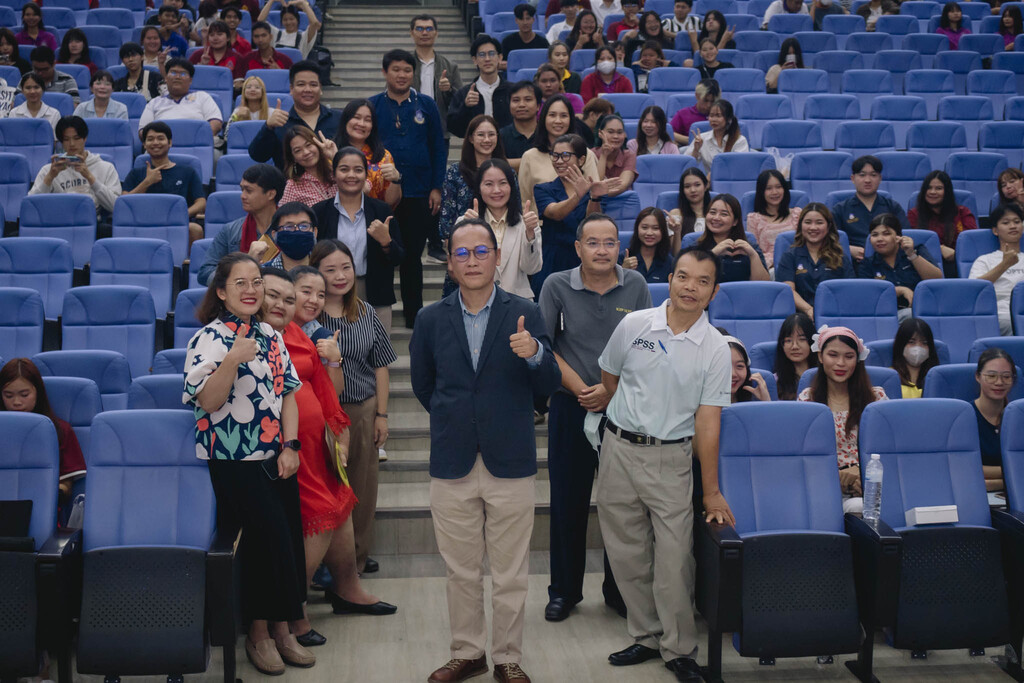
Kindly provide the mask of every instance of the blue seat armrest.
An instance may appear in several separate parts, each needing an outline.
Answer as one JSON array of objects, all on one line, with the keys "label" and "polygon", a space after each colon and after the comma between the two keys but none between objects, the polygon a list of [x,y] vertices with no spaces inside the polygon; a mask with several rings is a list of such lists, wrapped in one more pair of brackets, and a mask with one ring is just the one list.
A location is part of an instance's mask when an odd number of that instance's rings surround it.
[{"label": "blue seat armrest", "polygon": [[235,557],[242,531],[234,535],[215,533],[207,553],[206,594],[207,621],[210,631],[211,644],[215,646],[228,646],[233,647],[237,634],[240,630],[240,615],[238,589],[236,578],[237,568]]},{"label": "blue seat armrest", "polygon": [[705,617],[711,630],[721,632],[738,631],[741,626],[742,568],[743,543],[733,526],[714,522],[708,524],[698,512],[696,552],[697,566],[696,597],[697,609]]},{"label": "blue seat armrest", "polygon": [[894,624],[896,616],[899,594],[903,542],[901,536],[882,521],[872,524],[848,512],[845,516],[845,528],[853,543],[854,569],[859,608],[862,622],[875,628]]},{"label": "blue seat armrest", "polygon": [[1012,539],[1013,542],[1024,543],[1024,511],[997,510],[991,510],[992,520],[992,525],[1006,538]]}]

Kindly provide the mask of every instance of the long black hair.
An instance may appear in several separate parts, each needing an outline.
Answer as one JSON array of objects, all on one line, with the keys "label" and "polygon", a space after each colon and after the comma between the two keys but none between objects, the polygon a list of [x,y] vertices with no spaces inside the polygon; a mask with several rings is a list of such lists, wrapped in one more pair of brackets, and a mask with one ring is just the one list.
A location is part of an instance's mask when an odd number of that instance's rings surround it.
[{"label": "long black hair", "polygon": [[[854,369],[847,381],[848,401],[848,413],[845,430],[846,435],[850,435],[851,431],[859,425],[859,420],[865,407],[875,400],[872,385],[863,360],[858,359]],[[811,383],[811,396],[813,401],[821,404],[828,405],[828,379],[823,369],[819,368]],[[825,343],[826,347],[830,344],[839,342],[859,353],[858,341],[845,334],[830,337]],[[822,348],[819,354],[824,354],[826,349]]]},{"label": "long black hair", "polygon": [[554,104],[560,102],[566,107],[570,118],[570,125],[567,133],[573,132],[574,111],[571,102],[565,95],[557,94],[550,97],[546,100],[540,112],[538,122],[531,142],[531,146],[537,148],[540,152],[547,153],[551,152],[551,142],[546,126],[546,121],[548,113]]},{"label": "long black hair", "polygon": [[[712,200],[711,204],[721,201],[729,208],[735,219],[735,223],[730,228],[727,239],[738,240],[745,240],[746,236],[740,202],[735,196],[727,193],[717,194]],[[710,230],[706,229],[697,244],[700,248],[711,251],[716,244],[715,236]]]},{"label": "long black hair", "polygon": [[710,186],[708,179],[702,170],[695,167],[690,167],[683,172],[679,179],[678,200],[678,208],[682,216],[681,235],[694,232],[697,217],[685,195],[684,188],[687,177],[696,176],[703,182],[705,189],[703,200],[703,213],[705,217],[711,202]]},{"label": "long black hair", "polygon": [[88,39],[85,33],[80,28],[71,28],[65,34],[58,52],[57,59],[58,63],[75,63],[70,52],[69,43],[73,40],[81,41],[83,44],[83,49],[80,58],[83,64],[90,62],[90,51]]},{"label": "long black hair", "polygon": [[[957,236],[955,224],[958,213],[954,190],[950,176],[942,170],[933,170],[923,180],[917,199],[917,214],[919,227],[926,229],[932,216],[936,215],[943,227],[943,244],[950,245],[954,244]],[[929,185],[936,179],[942,183],[944,192],[942,201],[937,210],[928,203],[926,197]]]},{"label": "long black hair", "polygon": [[494,167],[503,173],[510,187],[510,192],[507,204],[506,224],[510,226],[516,225],[522,217],[522,203],[518,181],[513,170],[507,161],[502,158],[493,157],[484,161],[476,172],[471,186],[478,203],[481,218],[486,207],[482,196],[481,189],[484,174]]},{"label": "long black hair", "polygon": [[664,110],[659,105],[650,105],[644,109],[638,121],[636,139],[638,156],[648,153],[647,142],[647,137],[642,128],[642,124],[645,118],[649,116],[653,117],[658,133],[657,133],[659,140],[663,143],[667,143],[672,141],[667,130],[667,117]]},{"label": "long black hair", "polygon": [[754,212],[767,216],[767,201],[764,197],[769,179],[774,178],[781,184],[784,194],[778,207],[777,220],[782,221],[789,217],[791,197],[789,183],[781,172],[775,169],[766,169],[759,174],[756,183],[754,202]]},{"label": "long black hair", "polygon": [[[739,352],[746,367],[746,376],[735,395],[734,402],[744,402],[754,400],[753,394],[742,389],[746,386],[751,386],[751,379],[750,360],[746,350],[743,345],[732,341],[728,341],[729,348]],[[730,359],[730,368],[733,365]]]},{"label": "long black hair", "polygon": [[[469,122],[463,143],[459,166],[460,172],[467,186],[472,186],[474,179],[477,174],[476,152],[471,140],[477,129],[485,123],[490,124],[498,134],[500,127],[492,116],[481,114],[476,116]],[[505,154],[500,135],[497,135],[495,147],[490,158],[505,159]]]},{"label": "long black hair", "polygon": [[366,106],[370,113],[371,125],[371,130],[365,142],[371,151],[370,163],[379,163],[384,156],[386,150],[381,140],[374,107],[367,99],[356,99],[349,102],[342,111],[341,119],[335,140],[339,149],[351,145],[346,129],[347,123],[352,119],[360,108]]},{"label": "long black hair", "polygon": [[639,212],[635,221],[633,232],[629,245],[629,250],[639,257],[642,247],[642,243],[639,236],[639,227],[642,221],[649,216],[654,216],[658,224],[661,234],[661,238],[655,247],[654,260],[668,259],[671,251],[671,234],[668,229],[667,220],[664,210],[654,207],[647,207]]},{"label": "long black hair", "polygon": [[943,7],[939,23],[941,28],[953,30],[951,24],[949,17],[950,12],[955,9],[961,11],[961,18],[955,30],[959,31],[964,28],[964,21],[962,9],[957,2],[947,2]]},{"label": "long black hair", "polygon": [[784,40],[781,44],[777,62],[777,66],[783,66],[788,55],[792,49],[796,60],[796,64],[797,68],[804,68],[804,65],[801,45],[797,39],[792,37]]},{"label": "long black hair", "polygon": [[[919,318],[909,318],[901,322],[894,337],[892,355],[892,369],[896,370],[900,377],[902,384],[915,386],[919,388],[924,388],[925,377],[929,369],[939,364],[938,354],[932,330],[928,323],[924,320]],[[915,334],[924,340],[928,348],[929,354],[918,370],[917,384],[911,382],[907,363],[903,355],[906,346]]]},{"label": "long black hair", "polygon": [[[1005,35],[1020,35],[1024,30],[1024,21],[1022,21],[1022,14],[1020,8],[1015,6],[1012,6],[1004,8],[1000,18],[999,33]],[[1009,31],[1006,30],[1002,22],[1007,15],[1011,16],[1013,25]]]},{"label": "long black hair", "polygon": [[[815,332],[813,322],[806,314],[799,312],[790,315],[784,320],[780,329],[777,342],[773,370],[777,379],[777,387],[779,398],[783,400],[795,400],[800,377],[796,374],[795,364],[785,355],[784,344],[785,339],[797,333],[803,333],[809,348],[812,341],[812,337]],[[818,360],[815,352],[810,352],[807,358],[808,368],[818,367]]]}]

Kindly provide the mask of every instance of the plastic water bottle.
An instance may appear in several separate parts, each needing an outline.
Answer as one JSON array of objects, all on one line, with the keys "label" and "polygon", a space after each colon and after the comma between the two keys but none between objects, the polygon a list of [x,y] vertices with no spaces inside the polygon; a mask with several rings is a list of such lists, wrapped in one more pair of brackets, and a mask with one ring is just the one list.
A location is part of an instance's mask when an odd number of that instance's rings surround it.
[{"label": "plastic water bottle", "polygon": [[865,479],[863,495],[863,517],[866,521],[875,522],[879,520],[883,478],[883,466],[880,460],[880,454],[872,454],[865,471]]}]

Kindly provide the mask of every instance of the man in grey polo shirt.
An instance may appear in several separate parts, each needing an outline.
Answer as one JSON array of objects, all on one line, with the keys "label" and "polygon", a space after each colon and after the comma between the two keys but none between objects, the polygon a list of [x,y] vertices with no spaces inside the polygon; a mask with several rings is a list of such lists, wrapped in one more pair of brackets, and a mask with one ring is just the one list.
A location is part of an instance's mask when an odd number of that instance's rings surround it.
[{"label": "man in grey polo shirt", "polygon": [[[610,399],[602,384],[598,357],[618,323],[630,312],[651,307],[651,296],[645,280],[637,271],[625,270],[616,264],[619,247],[617,227],[613,219],[602,213],[592,213],[578,225],[575,247],[582,264],[573,269],[556,273],[545,280],[540,296],[540,307],[562,376],[561,389],[550,398],[548,464],[551,493],[550,546],[551,580],[545,618],[549,621],[560,621],[568,617],[574,605],[581,601],[586,559],[586,537],[592,488],[598,463],[597,453],[584,435],[584,421],[588,412],[603,413]],[[606,559],[603,591],[606,603],[621,611],[622,601]]]},{"label": "man in grey polo shirt", "polygon": [[695,450],[700,458],[706,519],[733,524],[733,515],[718,487],[718,452],[721,408],[730,404],[731,367],[729,346],[709,321],[705,309],[718,290],[718,257],[697,247],[680,252],[669,279],[670,299],[659,307],[630,313],[619,323],[599,359],[603,384],[610,395],[596,498],[605,547],[627,609],[627,628],[635,644],[608,657],[611,665],[632,665],[660,656],[679,681],[703,681],[696,660],[697,634],[691,601],[695,580],[695,564],[692,552],[693,506],[692,456]]}]

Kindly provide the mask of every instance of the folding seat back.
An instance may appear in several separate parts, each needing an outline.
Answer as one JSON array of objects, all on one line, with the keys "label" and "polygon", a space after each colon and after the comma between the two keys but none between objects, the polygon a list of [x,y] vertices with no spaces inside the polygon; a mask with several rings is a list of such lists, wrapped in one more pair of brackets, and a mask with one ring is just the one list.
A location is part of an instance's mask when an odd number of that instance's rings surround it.
[{"label": "folding seat back", "polygon": [[847,49],[846,45],[849,36],[866,30],[866,23],[863,17],[855,14],[841,15],[836,14],[824,17],[821,22],[823,32],[831,33],[835,35],[837,40],[838,49],[843,50]]},{"label": "folding seat back", "polygon": [[48,29],[52,30],[56,29],[63,32],[76,26],[76,20],[74,12],[67,8],[51,4],[43,9],[43,23]]},{"label": "folding seat back", "polygon": [[929,157],[931,168],[935,169],[944,168],[946,160],[950,154],[967,150],[967,135],[965,126],[961,123],[949,121],[928,121],[911,123],[907,131],[907,147],[909,151],[922,153]]},{"label": "folding seat back", "polygon": [[[128,120],[132,135],[133,153],[137,155],[142,151],[141,141],[138,137],[139,125],[140,119],[147,103],[144,95],[134,92],[115,92],[110,96],[115,100],[120,102],[126,106],[128,110]],[[125,73],[117,74],[113,73],[113,69],[107,69],[112,71],[115,79],[122,77]]]},{"label": "folding seat back", "polygon": [[906,137],[908,128],[913,121],[927,121],[927,108],[924,99],[916,96],[889,96],[876,97],[870,104],[870,119],[875,120],[882,120],[887,121],[893,125],[896,141],[896,149],[906,149]]},{"label": "folding seat back", "polygon": [[57,238],[20,236],[12,238],[0,238],[0,287],[24,287],[38,291],[43,301],[46,319],[56,320],[60,313],[64,292],[72,286],[73,264],[70,245],[65,241]]},{"label": "folding seat back", "polygon": [[865,340],[889,339],[894,337],[898,324],[896,313],[897,308],[895,288],[889,281],[862,279],[839,279],[821,282],[815,294],[815,325],[847,326]]},{"label": "folding seat back", "polygon": [[236,155],[241,154],[248,155],[249,145],[259,132],[264,126],[266,122],[260,121],[236,121],[231,124],[228,129],[227,150],[228,154]]},{"label": "folding seat back", "polygon": [[175,266],[182,264],[188,255],[188,207],[184,198],[178,195],[160,194],[142,194],[140,195],[122,195],[116,200],[113,213],[113,237],[138,237],[164,240],[171,246]]},{"label": "folding seat back", "polygon": [[668,191],[659,193],[656,203],[656,207],[668,212],[679,207],[679,191]]},{"label": "folding seat back", "polygon": [[987,216],[989,207],[993,198],[998,195],[996,187],[999,175],[1008,168],[1007,158],[1002,154],[987,152],[959,152],[950,155],[946,161],[945,170],[952,180],[954,188],[968,190],[975,195],[981,217]]},{"label": "folding seat back", "polygon": [[124,8],[94,8],[87,13],[86,22],[88,26],[98,25],[103,26],[111,26],[116,28],[123,42],[131,41],[133,30],[135,26],[135,19],[131,10]]},{"label": "folding seat back", "polygon": [[185,410],[192,411],[191,406],[182,403],[183,385],[182,376],[174,374],[156,374],[139,377],[133,380],[129,390],[128,403],[128,410],[150,409],[173,410]]},{"label": "folding seat back", "polygon": [[245,152],[236,154],[227,154],[218,159],[216,170],[216,191],[238,191],[244,170],[257,163]]},{"label": "folding seat back", "polygon": [[88,23],[83,26],[77,26],[85,34],[90,46],[90,55],[97,49],[102,50],[106,57],[106,63],[118,63],[119,58],[118,53],[120,46],[125,40],[120,29],[116,26],[110,25],[99,25]]},{"label": "folding seat back", "polygon": [[876,69],[855,69],[846,71],[843,75],[841,88],[844,94],[850,94],[856,96],[861,105],[861,119],[874,118],[872,114],[872,103],[881,96],[891,96],[893,90],[891,74],[887,71]]},{"label": "folding seat back", "polygon": [[669,290],[668,283],[648,283],[648,288],[651,295],[653,307],[658,307],[669,298]]},{"label": "folding seat back", "polygon": [[[54,148],[54,130],[46,119],[0,119],[0,147],[6,154],[17,154],[24,157],[28,166],[28,176],[33,179],[41,168],[49,162]],[[14,216],[19,215],[15,211]]]},{"label": "folding seat back", "polygon": [[183,375],[185,362],[187,353],[187,349],[165,349],[155,354],[152,369],[152,375]]},{"label": "folding seat back", "polygon": [[916,33],[927,30],[927,21],[933,16],[941,14],[942,4],[929,0],[908,0],[900,5],[900,14],[914,17],[925,22],[923,26],[919,24],[917,29],[911,33]]},{"label": "folding seat back", "polygon": [[1013,333],[1016,335],[1024,334],[1024,288],[1018,282],[1011,291],[1010,311]]},{"label": "folding seat back", "polygon": [[902,49],[904,50],[885,50],[878,52],[875,56],[875,68],[887,70],[892,76],[893,94],[898,95],[904,95],[904,86],[905,74],[909,71],[923,68],[923,63],[920,55],[917,51]]},{"label": "folding seat back", "polygon": [[48,376],[43,378],[48,400],[55,415],[71,425],[87,462],[91,456],[90,434],[92,421],[103,409],[99,388],[93,380],[79,377],[62,377]]},{"label": "folding seat back", "polygon": [[865,32],[852,33],[847,37],[844,49],[860,53],[865,56],[865,61],[867,68],[873,68],[875,61],[874,55],[881,51],[895,49],[897,46],[889,34],[878,32]]},{"label": "folding seat back", "polygon": [[110,238],[99,240],[94,244],[90,264],[90,285],[128,285],[141,287],[149,290],[153,298],[158,318],[163,319],[171,309],[173,284],[174,260],[170,245],[165,240],[146,238]]},{"label": "folding seat back", "polygon": [[[1016,78],[1014,72],[1007,70],[982,70],[970,72],[967,77],[966,92],[971,95],[983,96],[989,100],[994,111],[994,119],[1001,120],[1004,116],[1004,106],[1006,100],[1017,95]],[[1000,40],[1000,36],[993,36]]]},{"label": "folding seat back", "polygon": [[208,198],[206,217],[205,234],[207,238],[213,238],[221,231],[226,224],[246,215],[241,205],[241,192],[224,190],[211,193]]},{"label": "folding seat back", "polygon": [[[1003,52],[995,55],[992,59],[992,69],[1011,71],[1014,75],[1015,85],[1015,93],[1024,93],[1024,53],[1014,52]],[[1004,114],[1004,118],[1010,118],[1008,115]]]},{"label": "folding seat back", "polygon": [[1004,411],[1000,433],[1002,456],[1002,472],[1005,483],[1009,510],[1017,512],[1024,510],[1024,403],[1010,402]]},{"label": "folding seat back", "polygon": [[[594,65],[595,55],[596,49],[581,48],[572,51],[570,56],[569,69],[576,72],[581,72],[585,69]],[[687,35],[687,45],[690,43]]]},{"label": "folding seat back", "polygon": [[914,317],[921,318],[930,324],[936,339],[941,339],[950,347],[951,359],[958,363],[965,362],[974,341],[980,337],[999,336],[999,330],[995,291],[992,283],[984,279],[959,279],[924,280],[916,287],[912,306]]},{"label": "folding seat back", "polygon": [[[531,68],[535,69],[547,61],[547,49],[518,49],[510,51],[507,61],[507,68],[510,73],[522,68]],[[285,84],[285,92],[287,89],[287,78]]]},{"label": "folding seat back", "polygon": [[954,75],[955,94],[960,95],[966,94],[966,87],[967,75],[972,71],[982,69],[981,55],[976,52],[969,52],[961,50],[955,51],[945,51],[937,53],[934,66],[938,69],[946,69],[952,71]]},{"label": "folding seat back", "polygon": [[779,51],[781,44],[781,39],[778,33],[774,33],[770,28],[768,31],[751,30],[745,31],[738,31],[734,33],[733,38],[736,44],[736,49],[747,52],[756,52],[764,50],[772,50]]},{"label": "folding seat back", "polygon": [[516,31],[517,29],[514,13],[510,12],[499,12],[492,14],[483,16],[484,22],[484,30],[489,35],[495,35],[507,31]]},{"label": "folding seat back", "polygon": [[[921,249],[923,248],[927,254],[927,260],[941,270],[943,268],[939,237],[934,231],[925,229],[908,229],[902,231],[903,235],[912,239],[915,247]],[[871,245],[870,240],[865,243],[865,259],[870,258],[874,254],[874,250]]]},{"label": "folding seat back", "polygon": [[828,33],[816,31],[802,31],[794,34],[793,37],[799,41],[805,60],[813,61],[813,56],[821,52],[834,50],[838,49],[838,44],[835,35]]},{"label": "folding seat back", "polygon": [[824,150],[835,150],[835,133],[840,121],[855,120],[860,120],[860,105],[858,99],[852,95],[832,94],[818,94],[807,97],[804,107],[804,118],[818,123],[822,131],[822,145]]},{"label": "folding seat back", "polygon": [[784,119],[765,122],[763,133],[762,144],[764,149],[775,148],[783,155],[791,153],[818,152],[822,147],[821,127],[815,122],[801,120]]},{"label": "folding seat back", "polygon": [[880,189],[886,191],[901,203],[919,190],[924,179],[931,170],[931,161],[927,155],[919,152],[882,152],[877,155],[884,168]]},{"label": "folding seat back", "polygon": [[[7,83],[11,84],[19,82],[22,75],[20,71],[17,67],[10,65],[0,65],[0,78],[3,78]],[[0,7],[4,7],[1,4]]]},{"label": "folding seat back", "polygon": [[96,209],[91,197],[83,194],[43,194],[28,196],[22,199],[19,235],[34,237],[49,237],[63,239],[71,245],[73,260],[76,268],[80,268],[87,264],[96,233]]},{"label": "folding seat back", "polygon": [[[52,91],[43,93],[43,102],[48,105],[58,110],[60,116],[68,116],[72,115],[75,107],[72,97],[66,93]],[[24,101],[24,96],[20,93],[14,97],[14,106],[21,105]]]},{"label": "folding seat back", "polygon": [[903,36],[917,32],[919,28],[919,24],[914,17],[902,15],[885,15],[878,17],[875,26],[875,31],[888,34],[893,37],[894,42]]},{"label": "folding seat back", "polygon": [[748,354],[751,366],[765,369],[769,372],[775,372],[776,341],[767,341],[765,342],[760,342],[748,348]]},{"label": "folding seat back", "polygon": [[[870,365],[865,362],[866,368],[870,384],[882,388],[889,400],[898,400],[902,398],[901,382],[898,373],[890,367],[886,367],[875,365]],[[808,368],[801,376],[798,382],[797,390],[798,394],[811,385],[820,368]]]},{"label": "folding seat back", "polygon": [[693,158],[682,155],[657,155],[649,154],[636,157],[636,169],[637,175],[633,188],[637,194],[641,207],[655,206],[659,193],[678,189],[678,180],[686,169],[697,165]]},{"label": "folding seat back", "polygon": [[[172,128],[174,149],[179,154],[195,156],[199,160],[202,171],[201,178],[203,183],[208,184],[212,176],[213,168],[213,143],[212,132],[208,123],[209,122],[179,119],[168,119],[164,121]],[[204,67],[215,69],[226,69],[222,67]]]},{"label": "folding seat back", "polygon": [[953,72],[947,69],[920,69],[907,72],[904,79],[904,94],[909,95],[916,95],[925,99],[928,109],[928,117],[931,121],[936,119],[940,100],[946,96],[955,94],[955,80]]},{"label": "folding seat back", "polygon": [[978,142],[980,127],[984,122],[994,120],[994,110],[992,102],[985,96],[949,96],[942,99],[939,103],[938,115],[940,120],[950,120],[958,122],[964,125],[967,138],[968,151],[976,151],[978,147]]},{"label": "folding seat back", "polygon": [[[701,15],[705,14],[712,10],[717,10],[723,14],[734,13],[738,11],[739,7],[735,0],[698,0],[695,4],[694,11]],[[748,5],[748,11],[752,8]]]},{"label": "folding seat back", "polygon": [[[277,97],[277,93],[288,93],[290,89],[288,71],[283,69],[277,70],[258,69],[246,71],[245,78],[255,76],[260,78],[264,82],[265,88],[268,93],[268,103],[273,107],[275,103],[274,98]],[[274,94],[272,97],[270,93]]]},{"label": "folding seat back", "polygon": [[1004,49],[1004,44],[1003,37],[994,32],[986,34],[982,33],[963,35],[957,49],[961,50],[975,52],[979,54],[982,59],[991,59],[994,55],[1002,53]]},{"label": "folding seat back", "polygon": [[[34,541],[34,549],[39,550],[56,529],[56,520],[59,467],[59,453],[57,435],[52,423],[46,416],[30,413],[11,411],[0,411],[0,431],[4,436],[4,448],[0,450],[0,500],[33,500],[28,533]],[[9,630],[12,625],[5,619],[0,625],[0,633],[13,638],[19,635],[16,630]],[[34,629],[29,642],[29,652],[34,653]],[[38,661],[32,656],[30,666],[34,666],[38,674]],[[14,602],[15,595],[7,598]]]},{"label": "folding seat back", "polygon": [[958,236],[955,249],[959,276],[966,279],[974,262],[979,256],[998,250],[1000,245],[998,239],[990,230],[970,230],[961,232]]},{"label": "folding seat back", "polygon": [[843,121],[837,125],[835,143],[836,151],[846,152],[855,158],[869,154],[875,154],[885,151],[895,151],[895,129],[891,123],[884,121]]},{"label": "folding seat back", "polygon": [[917,52],[921,57],[923,69],[935,69],[935,56],[940,52],[948,49],[948,40],[945,36],[928,31],[927,26],[928,19],[921,20],[925,23],[922,32],[909,34],[902,39],[902,49]]},{"label": "folding seat back", "polygon": [[[764,14],[756,16],[749,14],[723,13],[727,26],[735,26],[737,31],[755,31],[760,30],[761,18]],[[689,48],[688,36],[686,38],[686,47]]]},{"label": "folding seat back", "polygon": [[774,158],[769,154],[756,152],[721,154],[715,157],[712,163],[711,176],[712,187],[719,193],[728,193],[740,196],[755,182],[761,171],[774,168]]},{"label": "folding seat back", "polygon": [[668,98],[672,93],[692,93],[700,79],[700,74],[697,69],[680,67],[661,67],[651,71],[648,77],[648,91],[658,105],[665,109]]},{"label": "folding seat back", "polygon": [[174,311],[174,347],[179,348],[185,348],[197,331],[203,327],[203,323],[198,320],[195,313],[206,293],[206,288],[194,288],[180,291],[177,296]]},{"label": "folding seat back", "polygon": [[91,152],[109,155],[122,181],[131,169],[134,157],[132,141],[133,135],[129,121],[118,119],[88,119],[88,143],[87,148]]},{"label": "folding seat back", "polygon": [[786,36],[799,32],[813,31],[813,21],[809,15],[783,13],[777,14],[770,18],[768,24],[768,30]]},{"label": "folding seat back", "polygon": [[678,110],[694,105],[696,102],[695,94],[692,92],[679,94],[669,94],[664,108],[669,122]]},{"label": "folding seat back", "polygon": [[[193,80],[193,89],[205,91],[220,103],[225,121],[229,118],[231,112],[224,109],[229,110],[233,101],[233,74],[227,67],[208,65],[196,65]],[[177,145],[177,135],[175,135],[175,145]]]},{"label": "folding seat back", "polygon": [[1024,164],[1024,150],[1021,143],[1024,139],[1024,121],[996,121],[982,123],[979,134],[978,146],[980,151],[1002,154],[1006,157],[1010,167],[1019,168]]},{"label": "folding seat back", "polygon": [[103,410],[124,410],[127,405],[127,394],[131,379],[130,369],[126,358],[120,353],[102,350],[87,350],[81,351],[63,350],[45,352],[34,355],[32,359],[43,377],[76,377],[90,380],[96,384],[100,393]]},{"label": "folding seat back", "polygon": [[710,302],[709,315],[714,324],[725,328],[731,334],[741,339],[748,348],[757,343],[776,340],[784,319],[795,311],[791,289],[785,283],[769,282],[730,282],[721,284],[718,295]]},{"label": "folding seat back", "polygon": [[761,70],[752,68],[733,68],[716,72],[715,76],[722,90],[722,97],[732,102],[736,102],[740,96],[748,94],[764,94],[764,74]]},{"label": "folding seat back", "polygon": [[843,76],[846,71],[865,69],[865,59],[860,53],[846,50],[830,50],[820,52],[814,55],[811,61],[815,69],[824,70],[829,76],[829,85],[828,92],[838,94],[842,92],[842,86]]},{"label": "folding seat back", "polygon": [[153,357],[155,337],[155,311],[153,299],[147,289],[131,286],[88,286],[72,288],[65,295],[62,319],[63,348],[70,350],[103,349],[119,352],[127,358],[132,373],[135,377],[147,374]]},{"label": "folding seat back", "polygon": [[42,350],[45,314],[43,300],[36,290],[21,287],[0,287],[0,358],[10,359],[18,357],[28,357]]},{"label": "folding seat back", "polygon": [[816,94],[824,94],[829,92],[829,80],[828,73],[818,68],[812,69],[797,69],[785,70],[780,73],[777,87],[780,94],[788,95],[792,100],[795,114],[797,118],[803,118],[804,104],[809,96]]},{"label": "folding seat back", "polygon": [[212,244],[213,238],[205,238],[193,242],[190,248],[188,283],[188,288],[195,288],[204,287],[198,281],[198,274],[201,267],[205,261],[207,252]]},{"label": "folding seat back", "polygon": [[1014,364],[1018,367],[1024,367],[1024,337],[1014,336],[1000,336],[996,337],[979,338],[975,341],[970,350],[968,358],[968,363],[976,363],[984,351],[990,348],[996,347],[1005,351],[1012,357]]},{"label": "folding seat back", "polygon": [[631,119],[639,119],[644,109],[655,104],[654,98],[650,94],[634,93],[601,93],[601,97],[609,100],[615,106],[615,110],[621,117]]},{"label": "folding seat back", "polygon": [[[891,368],[893,360],[893,339],[877,340],[864,343],[870,352],[864,364],[870,367],[876,367]],[[934,340],[940,364],[950,364],[950,356],[949,347],[942,340]]]}]

